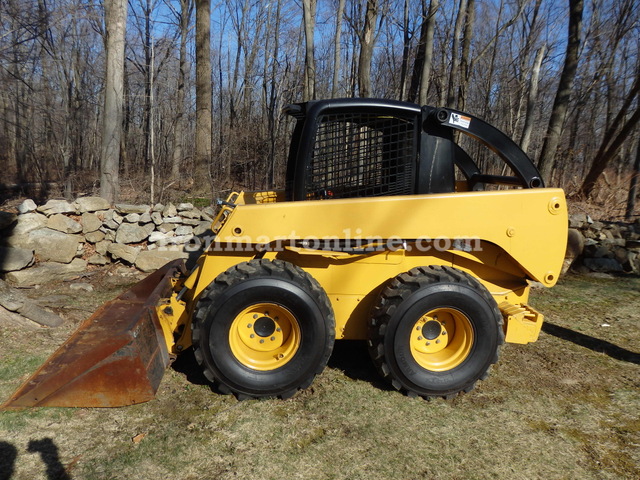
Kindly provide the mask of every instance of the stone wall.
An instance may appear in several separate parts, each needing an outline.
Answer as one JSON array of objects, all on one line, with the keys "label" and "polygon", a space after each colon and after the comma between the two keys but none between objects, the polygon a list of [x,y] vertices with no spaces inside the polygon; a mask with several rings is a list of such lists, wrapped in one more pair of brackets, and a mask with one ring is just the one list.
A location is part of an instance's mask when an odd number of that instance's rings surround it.
[{"label": "stone wall", "polygon": [[640,218],[633,223],[593,221],[589,215],[582,213],[569,216],[569,239],[568,252],[575,252],[573,255],[569,254],[564,266],[568,267],[570,262],[573,270],[580,273],[596,272],[613,273],[640,273]]},{"label": "stone wall", "polygon": [[145,272],[151,272],[173,259],[188,257],[190,250],[198,250],[197,236],[202,235],[210,228],[214,212],[212,207],[197,209],[191,203],[144,205],[117,204],[113,208],[101,197],[83,197],[71,202],[60,200],[49,200],[46,204],[38,206],[30,199],[17,206],[18,214],[0,212],[0,271],[6,280],[18,286],[33,285],[50,281],[76,277],[86,271],[89,265],[104,265],[117,261],[132,265]]},{"label": "stone wall", "polygon": [[[78,277],[92,265],[106,265],[112,262],[119,262],[134,266],[144,272],[152,272],[172,259],[185,258],[201,249],[199,238],[209,230],[215,213],[212,207],[197,209],[191,203],[144,205],[117,204],[113,207],[100,197],[83,197],[71,202],[53,199],[38,207],[32,200],[26,200],[17,207],[18,213],[0,212],[0,274],[14,285],[25,286]],[[564,271],[571,269],[579,272],[640,273],[640,219],[633,223],[606,222],[594,221],[586,214],[570,215],[568,251]]]}]

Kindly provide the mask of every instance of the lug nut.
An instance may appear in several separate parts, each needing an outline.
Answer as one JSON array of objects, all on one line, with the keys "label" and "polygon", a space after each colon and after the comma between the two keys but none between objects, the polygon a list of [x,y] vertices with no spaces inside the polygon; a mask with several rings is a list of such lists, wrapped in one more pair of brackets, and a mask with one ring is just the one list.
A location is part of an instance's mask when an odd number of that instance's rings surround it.
[{"label": "lug nut", "polygon": [[257,313],[256,315],[255,313],[253,316],[253,319],[257,319],[258,317]]},{"label": "lug nut", "polygon": [[271,341],[275,341],[275,337],[271,337],[270,339]]},{"label": "lug nut", "polygon": [[264,343],[264,339],[261,339],[260,342],[262,345]]},{"label": "lug nut", "polygon": [[419,336],[418,338],[418,342],[419,341],[423,340],[423,337]]},{"label": "lug nut", "polygon": [[252,326],[252,325],[250,322],[247,326],[247,328],[251,328]]},{"label": "lug nut", "polygon": [[255,338],[255,336],[256,335],[252,334],[251,333],[250,338]]}]

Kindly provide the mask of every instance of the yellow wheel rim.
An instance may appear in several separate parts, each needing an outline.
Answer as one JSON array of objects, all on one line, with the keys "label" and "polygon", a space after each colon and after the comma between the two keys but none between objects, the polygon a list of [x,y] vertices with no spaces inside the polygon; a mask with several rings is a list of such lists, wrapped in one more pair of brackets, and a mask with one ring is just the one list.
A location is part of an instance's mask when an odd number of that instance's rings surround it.
[{"label": "yellow wheel rim", "polygon": [[245,309],[233,320],[229,333],[229,342],[231,351],[237,360],[245,366],[255,370],[264,371],[274,370],[288,363],[299,349],[301,341],[300,327],[295,317],[289,310],[282,306],[270,303],[259,303]]},{"label": "yellow wheel rim", "polygon": [[460,365],[469,355],[474,341],[474,334],[472,325],[468,317],[459,311],[451,308],[439,308],[428,312],[419,319],[412,328],[410,340],[410,350],[415,361],[422,367],[431,371],[447,371]]}]

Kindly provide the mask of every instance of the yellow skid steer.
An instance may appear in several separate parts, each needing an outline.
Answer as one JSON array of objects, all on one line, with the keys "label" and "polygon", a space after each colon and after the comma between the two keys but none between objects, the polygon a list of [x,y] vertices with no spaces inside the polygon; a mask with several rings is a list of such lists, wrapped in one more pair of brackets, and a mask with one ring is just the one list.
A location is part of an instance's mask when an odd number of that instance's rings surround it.
[{"label": "yellow skid steer", "polygon": [[191,347],[206,377],[223,393],[234,393],[239,399],[272,397],[287,398],[310,385],[327,364],[336,339],[366,340],[375,367],[397,390],[412,396],[449,398],[472,389],[478,380],[485,379],[504,341],[524,344],[537,340],[544,317],[528,304],[530,281],[553,287],[560,273],[567,240],[567,209],[563,190],[546,188],[535,166],[522,150],[500,131],[476,117],[454,110],[376,99],[334,99],[290,105],[284,111],[296,119],[283,191],[235,192],[221,203],[207,248],[189,273],[181,261],[170,263],[95,312],[2,407],[7,408],[39,406],[113,407],[148,401],[154,396],[165,370],[175,357]]}]

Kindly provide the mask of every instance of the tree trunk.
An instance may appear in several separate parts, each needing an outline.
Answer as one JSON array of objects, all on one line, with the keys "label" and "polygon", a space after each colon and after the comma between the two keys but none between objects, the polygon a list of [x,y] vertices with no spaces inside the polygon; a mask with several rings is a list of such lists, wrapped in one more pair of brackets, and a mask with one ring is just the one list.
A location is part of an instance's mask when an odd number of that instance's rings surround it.
[{"label": "tree trunk", "polygon": [[638,180],[640,176],[640,141],[638,141],[637,144],[636,158],[634,164],[629,190],[627,203],[625,217],[626,220],[631,220],[633,216],[635,208],[637,195],[637,188]]},{"label": "tree trunk", "polygon": [[456,19],[453,35],[453,38],[451,54],[451,65],[447,93],[446,105],[450,108],[456,108],[457,103],[456,96],[456,91],[459,79],[460,61],[459,53],[460,47],[460,41],[467,13],[467,0],[460,0],[458,13]]},{"label": "tree trunk", "polygon": [[112,204],[117,200],[119,189],[119,167],[123,112],[123,94],[125,38],[127,11],[127,0],[107,0],[105,4],[106,50],[106,66],[102,145],[101,152],[100,195]]},{"label": "tree trunk", "polygon": [[456,108],[464,111],[466,103],[467,88],[469,83],[472,71],[472,66],[474,62],[470,59],[471,49],[471,45],[474,33],[475,11],[475,0],[468,0],[467,9],[462,46],[461,61],[461,79],[457,99]]},{"label": "tree trunk", "polygon": [[358,76],[359,94],[362,98],[371,96],[371,68],[375,39],[375,30],[379,7],[378,0],[367,0],[364,25],[363,31],[359,34],[360,42],[360,52],[358,66]]},{"label": "tree trunk", "polygon": [[332,98],[336,98],[338,94],[338,87],[340,75],[341,57],[341,44],[342,22],[345,4],[345,0],[339,0],[338,9],[336,16],[336,29],[334,41],[334,67],[332,83],[331,96]]},{"label": "tree trunk", "polygon": [[185,84],[189,74],[189,65],[187,55],[187,40],[189,24],[193,5],[192,0],[180,0],[181,7],[179,20],[180,22],[180,46],[179,71],[176,100],[176,120],[174,132],[174,147],[172,159],[172,172],[171,176],[173,181],[178,181],[181,177],[181,171],[184,154],[184,149],[183,144],[184,140],[185,112]]},{"label": "tree trunk", "polygon": [[317,4],[316,0],[302,0],[305,43],[304,86],[303,101],[307,101],[315,99],[315,69],[314,46],[314,37],[316,9]]},{"label": "tree trunk", "polygon": [[533,129],[535,106],[537,101],[538,93],[539,77],[542,61],[546,52],[546,45],[543,45],[538,51],[534,63],[530,79],[527,100],[527,105],[525,117],[525,121],[522,134],[520,141],[520,147],[525,153],[528,150]]},{"label": "tree trunk", "polygon": [[196,0],[196,117],[195,140],[195,182],[202,185],[209,172],[209,164],[211,157],[212,135],[212,78],[210,38],[210,27],[211,7],[210,0]]},{"label": "tree trunk", "polygon": [[538,167],[543,178],[550,179],[555,157],[560,141],[563,126],[572,92],[573,83],[577,69],[581,38],[582,21],[584,0],[569,0],[569,10],[568,37],[565,60],[551,114],[546,135],[538,163]]},{"label": "tree trunk", "polygon": [[439,0],[431,0],[427,11],[426,1],[422,1],[422,9],[423,21],[421,27],[420,38],[413,70],[408,100],[413,102],[418,98],[418,104],[423,105],[427,104],[427,98],[432,68],[435,24],[435,20],[436,12],[439,7]]}]

